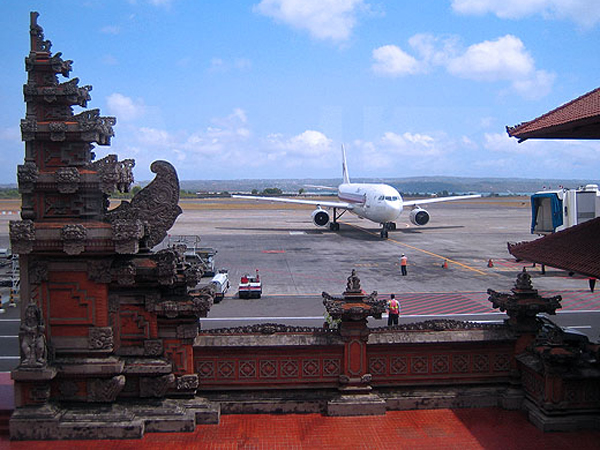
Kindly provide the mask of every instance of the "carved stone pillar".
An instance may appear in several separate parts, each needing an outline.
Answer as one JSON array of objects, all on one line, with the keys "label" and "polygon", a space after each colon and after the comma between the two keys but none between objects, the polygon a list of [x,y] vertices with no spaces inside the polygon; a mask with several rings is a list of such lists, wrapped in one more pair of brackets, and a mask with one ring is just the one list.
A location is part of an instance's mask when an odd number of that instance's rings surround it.
[{"label": "carved stone pillar", "polygon": [[354,270],[348,278],[347,286],[342,298],[335,298],[324,292],[322,294],[327,312],[334,320],[340,320],[339,331],[344,343],[344,352],[343,371],[339,378],[339,386],[340,396],[330,401],[327,406],[327,414],[334,416],[367,415],[380,415],[385,413],[386,409],[385,401],[371,392],[370,382],[372,377],[368,372],[367,343],[370,332],[366,322],[369,316],[380,318],[386,307],[386,301],[377,297],[377,291],[367,296],[360,286],[360,281]]}]

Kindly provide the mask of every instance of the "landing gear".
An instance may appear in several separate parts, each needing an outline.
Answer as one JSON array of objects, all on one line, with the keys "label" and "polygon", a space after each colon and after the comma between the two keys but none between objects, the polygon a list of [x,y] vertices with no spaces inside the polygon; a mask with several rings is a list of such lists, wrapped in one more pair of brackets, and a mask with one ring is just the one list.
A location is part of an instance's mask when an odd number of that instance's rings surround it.
[{"label": "landing gear", "polygon": [[339,231],[340,227],[339,223],[337,221],[346,211],[347,210],[342,210],[342,211],[339,215],[337,212],[337,208],[334,207],[333,210],[332,222],[329,225],[330,230],[333,231]]},{"label": "landing gear", "polygon": [[388,232],[391,230],[396,230],[396,224],[393,222],[382,223],[382,230],[380,231],[380,235],[382,239],[387,239],[388,237]]}]

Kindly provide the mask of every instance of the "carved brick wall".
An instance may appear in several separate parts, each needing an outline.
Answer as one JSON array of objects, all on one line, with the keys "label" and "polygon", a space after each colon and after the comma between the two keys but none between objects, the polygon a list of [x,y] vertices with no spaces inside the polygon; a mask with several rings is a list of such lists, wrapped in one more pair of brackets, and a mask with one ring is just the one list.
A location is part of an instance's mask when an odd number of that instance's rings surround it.
[{"label": "carved brick wall", "polygon": [[200,383],[200,389],[227,389],[250,388],[259,386],[272,388],[291,387],[301,388],[310,386],[317,387],[337,387],[339,376],[342,372],[343,356],[343,346],[326,347],[316,346],[311,348],[301,347],[277,348],[256,350],[250,347],[233,349],[213,348],[196,348],[194,358],[195,371],[198,375]]},{"label": "carved brick wall", "polygon": [[414,383],[434,383],[463,382],[470,383],[478,381],[497,381],[510,376],[513,357],[513,346],[509,344],[486,346],[477,346],[456,344],[450,345],[442,343],[420,346],[403,345],[393,344],[386,346],[379,346],[369,347],[368,354],[369,372],[372,376],[372,385],[376,386],[409,384]]}]

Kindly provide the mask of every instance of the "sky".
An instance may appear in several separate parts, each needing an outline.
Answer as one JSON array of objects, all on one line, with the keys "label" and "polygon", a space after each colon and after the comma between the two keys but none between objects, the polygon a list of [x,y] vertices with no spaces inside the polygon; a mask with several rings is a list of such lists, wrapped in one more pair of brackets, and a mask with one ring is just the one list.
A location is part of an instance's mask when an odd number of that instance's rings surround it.
[{"label": "sky", "polygon": [[181,180],[205,180],[271,178],[341,178],[341,144],[346,148],[350,177],[386,178],[420,176],[513,177],[552,179],[599,179],[600,141],[531,140],[520,144],[506,133],[505,127],[531,120],[599,86],[600,1],[596,0],[426,0],[422,1],[372,0],[1,0],[0,5],[0,46],[3,57],[0,73],[0,183],[16,183],[16,166],[23,163],[24,147],[18,126],[25,113],[22,85],[26,82],[24,59],[29,51],[29,11],[38,11],[46,39],[52,40],[52,52],[74,61],[71,76],[79,78],[79,85],[93,85],[88,109],[100,108],[101,114],[118,118],[111,147],[96,146],[97,158],[112,154],[137,160],[133,175],[140,182],[154,178],[148,167],[155,159],[167,160],[175,166]]}]

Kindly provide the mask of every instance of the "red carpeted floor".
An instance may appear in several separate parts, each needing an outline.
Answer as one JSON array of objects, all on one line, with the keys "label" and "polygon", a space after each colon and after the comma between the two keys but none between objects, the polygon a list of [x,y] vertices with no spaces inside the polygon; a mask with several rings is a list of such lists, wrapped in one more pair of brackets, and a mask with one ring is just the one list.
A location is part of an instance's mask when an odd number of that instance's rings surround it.
[{"label": "red carpeted floor", "polygon": [[141,440],[10,442],[7,436],[0,436],[0,449],[46,450],[77,449],[93,450],[128,449],[326,449],[494,449],[502,450],[517,449],[600,449],[600,431],[591,431],[543,433],[528,422],[524,413],[493,408],[482,409],[430,410],[389,412],[384,416],[358,417],[328,417],[317,414],[295,415],[222,415],[220,425],[200,425],[194,433],[149,433]]}]

